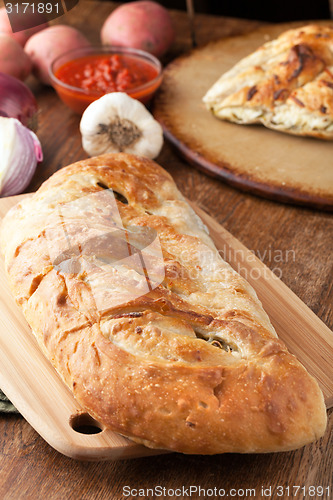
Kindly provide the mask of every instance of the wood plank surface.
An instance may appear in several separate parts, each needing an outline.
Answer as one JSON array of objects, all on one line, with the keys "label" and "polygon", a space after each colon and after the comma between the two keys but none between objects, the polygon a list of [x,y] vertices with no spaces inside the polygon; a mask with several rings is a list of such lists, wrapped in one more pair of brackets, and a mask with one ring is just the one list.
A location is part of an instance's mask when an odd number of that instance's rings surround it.
[{"label": "wood plank surface", "polygon": [[[2,264],[0,270],[0,386],[24,417],[51,446],[63,454],[72,458],[91,460],[116,460],[158,454],[159,451],[139,446],[91,421],[94,427],[102,432],[89,434],[76,431],[75,421],[89,421],[89,417],[85,413],[42,353],[9,290],[5,273]],[[316,379],[323,391],[327,408],[333,407],[333,334],[320,319],[257,258],[227,231],[204,212],[192,204],[194,209],[206,224],[217,248],[235,270],[239,271],[254,287],[279,336]],[[0,221],[10,208],[21,200],[22,196],[0,199]]]},{"label": "wood plank surface", "polygon": [[[231,454],[209,457],[172,454],[116,461],[84,462],[68,458],[56,451],[45,442],[23,417],[0,414],[0,496],[5,500],[31,499],[70,500],[94,500],[135,498],[140,489],[146,493],[146,498],[174,498],[172,491],[179,490],[185,499],[190,487],[206,489],[224,489],[226,493],[238,491],[245,498],[246,491],[254,490],[251,498],[288,498],[286,489],[277,497],[278,487],[290,488],[289,498],[303,499],[315,498],[332,499],[333,477],[333,409],[328,411],[328,424],[326,433],[319,441],[296,451],[276,454],[248,455]],[[333,217],[329,214],[304,208],[272,202],[240,191],[193,168],[175,154],[173,149],[166,143],[157,161],[170,172],[182,193],[211,215],[219,223],[264,262],[329,328],[333,329]],[[57,98],[53,90],[42,86],[30,78],[29,84],[37,96],[40,110],[38,135],[42,143],[45,157],[27,191],[33,191],[54,171],[74,161],[85,158],[78,129],[80,119],[71,113]],[[80,0],[79,4],[57,22],[72,24],[84,31],[92,42],[98,42],[98,32],[105,18],[117,5],[112,2],[94,2]],[[259,22],[198,15],[195,21],[198,45],[226,36],[243,34],[259,26]],[[189,25],[185,12],[171,11],[176,30],[176,41],[165,60],[167,62],[191,49]],[[321,496],[308,496],[310,486],[328,488]],[[158,485],[167,493],[159,497],[152,491]],[[305,489],[292,496],[293,485],[299,485]],[[202,499],[197,490],[192,490],[191,499]],[[126,488],[133,488],[133,493],[128,496]],[[266,487],[266,497],[261,493]]]},{"label": "wood plank surface", "polygon": [[300,137],[270,130],[260,125],[239,125],[215,118],[204,106],[202,98],[215,81],[244,57],[248,55],[269,40],[276,38],[281,33],[300,24],[287,23],[282,25],[268,25],[243,36],[224,38],[210,43],[178,58],[168,65],[165,71],[162,86],[155,100],[154,113],[163,126],[166,136],[188,161],[199,169],[240,188],[269,198],[333,211],[333,141],[329,141]]}]

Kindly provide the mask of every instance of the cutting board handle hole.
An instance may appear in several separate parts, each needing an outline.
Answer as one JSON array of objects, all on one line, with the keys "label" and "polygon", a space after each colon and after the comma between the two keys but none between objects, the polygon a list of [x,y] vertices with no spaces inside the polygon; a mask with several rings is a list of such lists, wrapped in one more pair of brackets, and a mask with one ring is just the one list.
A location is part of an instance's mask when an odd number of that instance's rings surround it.
[{"label": "cutting board handle hole", "polygon": [[84,434],[90,435],[97,434],[103,431],[102,425],[87,413],[83,413],[79,414],[71,415],[69,423],[73,430],[79,433]]}]

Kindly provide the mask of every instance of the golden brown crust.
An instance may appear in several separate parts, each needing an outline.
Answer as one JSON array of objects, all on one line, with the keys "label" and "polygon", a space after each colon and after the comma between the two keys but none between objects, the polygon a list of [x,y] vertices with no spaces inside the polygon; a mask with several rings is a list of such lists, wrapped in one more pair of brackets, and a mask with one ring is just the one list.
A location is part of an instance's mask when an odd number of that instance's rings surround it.
[{"label": "golden brown crust", "polygon": [[240,123],[262,123],[267,127],[298,135],[306,135],[324,139],[333,139],[333,27],[329,25],[310,25],[284,32],[276,39],[265,44],[236,65],[219,79],[207,93],[203,100],[216,117]]},{"label": "golden brown crust", "polygon": [[[29,199],[19,204],[7,214],[2,225],[1,241],[11,288],[42,348],[81,404],[105,426],[146,445],[188,453],[257,452],[288,450],[301,446],[321,436],[326,427],[326,413],[322,394],[317,384],[277,337],[252,288],[221,259],[204,227],[177,189],[170,176],[154,162],[124,154],[103,156],[79,162],[57,172]],[[165,268],[164,280],[146,294],[119,301],[126,288],[137,286],[142,276],[136,268],[130,271],[124,263],[115,265],[111,280],[93,271],[87,281],[87,271],[60,270],[59,265],[67,259],[63,236],[63,221],[55,216],[59,208],[92,193],[103,193],[103,185],[111,188],[120,194],[117,205],[126,232],[132,227],[151,228],[157,232],[163,253]],[[66,238],[77,243],[86,259],[107,258],[110,247],[111,218],[108,203],[80,207],[80,211],[72,211],[67,215]],[[94,239],[96,228],[102,228],[106,238]],[[118,252],[121,240],[113,240],[112,252]],[[97,296],[103,298],[103,307],[98,307]],[[157,265],[152,252],[152,268]]]}]

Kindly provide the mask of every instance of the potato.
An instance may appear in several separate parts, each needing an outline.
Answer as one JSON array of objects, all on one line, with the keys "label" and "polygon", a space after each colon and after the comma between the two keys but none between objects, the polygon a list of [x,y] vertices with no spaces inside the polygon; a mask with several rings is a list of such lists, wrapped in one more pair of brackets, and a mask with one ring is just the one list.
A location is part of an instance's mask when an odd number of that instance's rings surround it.
[{"label": "potato", "polygon": [[[28,39],[34,34],[44,29],[48,26],[48,22],[35,27],[17,32],[13,33],[5,7],[0,8],[0,32],[9,35],[17,41],[23,47]],[[36,17],[36,14],[33,14],[34,18]]]},{"label": "potato", "polygon": [[50,27],[49,27],[31,37],[26,44],[24,49],[31,59],[33,64],[33,72],[37,78],[47,85],[51,85],[51,82],[49,74],[49,68],[51,64],[57,57],[66,52],[83,47],[90,46],[89,42],[84,35],[75,28],[65,25],[55,25]]},{"label": "potato", "polygon": [[137,48],[151,53],[158,57],[162,56],[169,48],[173,41],[175,36],[171,18],[169,13],[163,6],[151,1],[138,1],[122,5],[114,10],[105,21],[101,31],[101,39],[103,44],[110,45],[116,45]]},{"label": "potato", "polygon": [[13,76],[19,79],[24,80],[31,72],[32,66],[32,62],[19,43],[10,36],[2,33],[0,33],[0,72],[8,74]]}]

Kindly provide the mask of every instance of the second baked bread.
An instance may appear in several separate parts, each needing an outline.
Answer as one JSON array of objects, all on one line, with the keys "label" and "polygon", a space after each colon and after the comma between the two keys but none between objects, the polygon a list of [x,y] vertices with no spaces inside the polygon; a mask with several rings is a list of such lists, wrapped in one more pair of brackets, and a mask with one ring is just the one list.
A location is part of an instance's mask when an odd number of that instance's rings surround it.
[{"label": "second baked bread", "polygon": [[216,117],[240,124],[248,124],[261,123],[267,127],[292,134],[333,140],[333,27],[329,25],[309,25],[287,31],[274,40],[268,42],[251,54],[243,59],[221,77],[208,91],[203,99],[206,106]]}]

